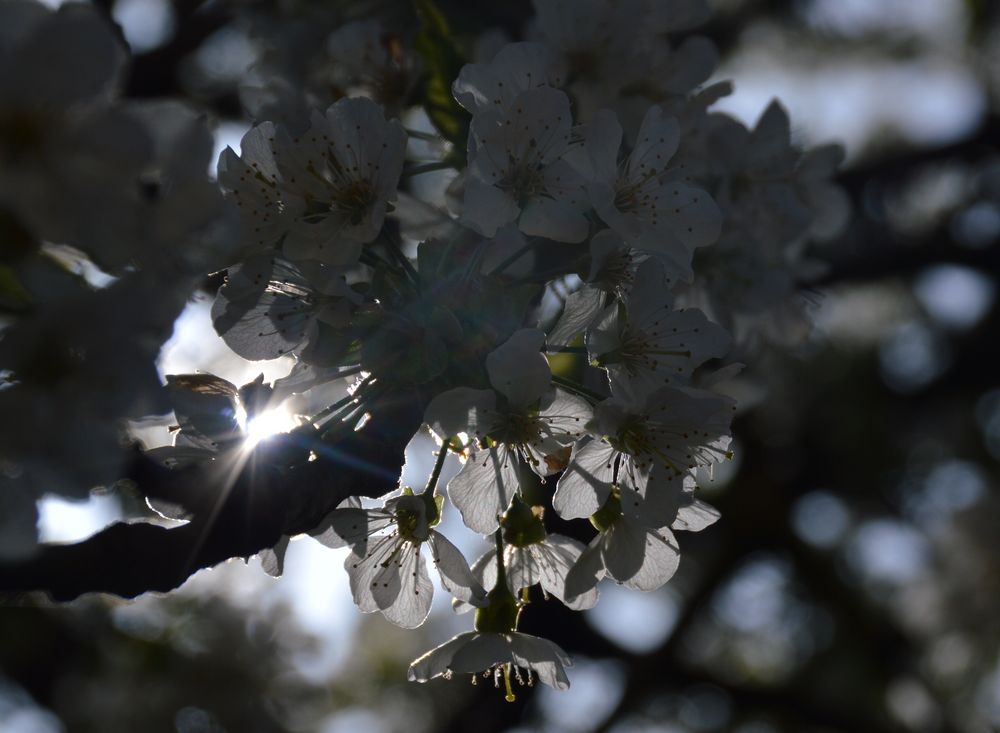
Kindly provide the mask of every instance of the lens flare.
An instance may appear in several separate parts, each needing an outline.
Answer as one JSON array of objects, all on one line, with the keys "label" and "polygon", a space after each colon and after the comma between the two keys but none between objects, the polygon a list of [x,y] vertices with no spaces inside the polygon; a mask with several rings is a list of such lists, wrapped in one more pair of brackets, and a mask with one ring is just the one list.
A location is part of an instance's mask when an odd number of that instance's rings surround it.
[{"label": "lens flare", "polygon": [[297,427],[299,423],[293,414],[283,407],[279,407],[262,412],[249,420],[246,426],[246,436],[244,444],[244,448],[249,450],[256,446],[259,442],[275,434],[287,432]]}]

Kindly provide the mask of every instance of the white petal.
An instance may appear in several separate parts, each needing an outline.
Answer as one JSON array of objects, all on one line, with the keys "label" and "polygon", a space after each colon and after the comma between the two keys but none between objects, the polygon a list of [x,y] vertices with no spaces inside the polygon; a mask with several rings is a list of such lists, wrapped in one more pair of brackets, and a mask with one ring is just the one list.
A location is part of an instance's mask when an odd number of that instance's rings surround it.
[{"label": "white petal", "polygon": [[506,44],[489,64],[476,63],[463,66],[452,88],[456,100],[466,109],[474,114],[492,108],[505,109],[509,107],[520,92],[543,85],[561,86],[563,72],[550,50],[539,43],[522,43]]},{"label": "white petal", "polygon": [[514,633],[509,635],[511,649],[516,666],[526,667],[534,671],[542,682],[556,689],[563,690],[568,689],[570,684],[564,668],[572,665],[571,659],[559,646],[549,640],[520,633]]},{"label": "white petal", "polygon": [[646,402],[646,410],[650,423],[654,424],[661,438],[658,454],[655,458],[662,461],[680,475],[699,465],[709,465],[723,460],[731,440],[730,427],[735,401],[728,397],[711,392],[684,387],[678,388],[666,387],[649,396]]},{"label": "white petal", "polygon": [[658,85],[666,91],[675,94],[685,94],[704,82],[710,77],[718,64],[719,54],[715,44],[707,38],[700,36],[687,37],[676,49],[670,53],[669,61],[661,67],[661,73],[657,80]]},{"label": "white petal", "polygon": [[290,539],[288,535],[283,535],[276,545],[272,548],[263,550],[259,553],[262,569],[269,575],[273,577],[280,577],[283,573],[285,555]]},{"label": "white petal", "polygon": [[[488,591],[495,587],[497,578],[496,557],[495,549],[491,548],[478,558],[471,567],[472,575],[482,588]],[[473,610],[475,606],[456,599],[452,601],[453,610],[457,613],[462,614]]]},{"label": "white petal", "polygon": [[447,538],[435,531],[431,531],[429,539],[429,544],[432,554],[432,560],[439,574],[442,587],[456,599],[477,607],[486,606],[486,592],[474,576],[461,552]]},{"label": "white petal", "polygon": [[19,72],[3,82],[14,86],[19,93],[17,98],[25,98],[44,108],[61,111],[80,103],[90,101],[111,91],[123,66],[124,51],[112,28],[98,12],[87,6],[70,4],[37,23],[19,44],[16,60],[8,59],[9,49],[5,47],[5,61],[15,63]]},{"label": "white petal", "polygon": [[392,525],[393,519],[390,513],[380,510],[365,510],[357,508],[335,509],[328,515],[319,526],[310,533],[320,543],[331,548],[338,548],[347,545],[354,546],[367,541],[370,536]]},{"label": "white petal", "polygon": [[549,534],[544,542],[538,543],[525,548],[525,554],[529,554],[533,557],[532,569],[535,575],[534,582],[540,583],[545,591],[557,597],[573,610],[581,610],[593,607],[598,601],[598,592],[595,588],[585,593],[574,596],[571,600],[567,599],[566,586],[566,578],[571,568],[576,564],[586,547],[583,543],[558,534]]},{"label": "white petal", "polygon": [[771,159],[780,159],[787,155],[790,145],[790,121],[787,113],[779,101],[775,98],[764,111],[752,132],[753,146],[752,153],[755,160],[764,161]]},{"label": "white petal", "polygon": [[562,389],[557,388],[551,392],[551,401],[543,400],[543,407],[539,413],[539,417],[545,427],[542,433],[548,437],[553,437],[559,442],[565,445],[579,440],[585,433],[585,427],[594,414],[589,402],[585,399]]},{"label": "white petal", "polygon": [[403,628],[415,628],[423,623],[429,613],[433,592],[433,587],[427,572],[426,563],[418,547],[406,542],[400,555],[377,573],[373,579],[372,595],[386,619]]},{"label": "white petal", "polygon": [[696,499],[691,504],[681,507],[678,511],[677,516],[672,525],[672,529],[677,530],[697,532],[702,530],[715,523],[721,517],[719,512],[715,507]]},{"label": "white petal", "polygon": [[407,677],[409,681],[424,682],[435,677],[447,674],[451,668],[452,660],[456,652],[471,640],[479,635],[477,632],[464,632],[422,655],[412,662],[408,670]]},{"label": "white petal", "polygon": [[649,591],[660,587],[668,581],[676,571],[680,559],[678,545],[671,531],[667,528],[651,530],[631,521],[625,516],[609,529],[603,555],[608,574],[627,587],[638,590]]},{"label": "white petal", "polygon": [[617,301],[611,303],[598,317],[586,334],[586,345],[590,359],[596,359],[616,351],[621,347],[623,329],[620,324],[619,311],[619,303]]},{"label": "white petal", "polygon": [[704,191],[678,182],[669,182],[660,187],[660,194],[666,202],[661,210],[664,214],[662,222],[674,237],[685,245],[689,250],[712,244],[718,239],[722,224],[722,214],[712,197]]},{"label": "white petal", "polygon": [[514,459],[508,456],[506,450],[502,448],[498,449],[481,450],[475,453],[448,485],[449,498],[459,510],[466,525],[471,529],[482,534],[488,534],[498,527],[498,515],[505,511],[519,485]]},{"label": "white petal", "polygon": [[597,112],[587,127],[585,146],[590,158],[593,169],[595,180],[606,184],[610,187],[616,181],[618,169],[617,159],[622,137],[622,128],[617,119],[615,113],[610,110],[602,109]]},{"label": "white petal", "polygon": [[565,586],[566,601],[575,602],[576,598],[593,592],[599,582],[606,574],[603,555],[604,545],[606,538],[605,534],[598,534],[583,551],[574,565],[567,574]]},{"label": "white petal", "polygon": [[492,386],[506,397],[513,408],[529,407],[547,392],[551,384],[551,373],[547,360],[541,352],[545,339],[544,332],[539,329],[521,329],[489,354],[486,359],[486,367]]},{"label": "white petal", "polygon": [[495,413],[496,403],[496,393],[492,390],[478,390],[465,387],[460,387],[443,392],[432,399],[425,412],[424,421],[443,439],[447,439],[461,432],[467,432],[471,434],[487,433],[490,422],[490,415]]},{"label": "white petal", "polygon": [[651,472],[648,468],[642,472],[634,467],[634,462],[630,462],[630,481],[627,489],[622,484],[622,511],[637,523],[652,529],[670,525],[676,519],[679,508],[690,501],[689,494],[685,487],[687,477],[676,475],[672,470],[661,465],[654,466]]},{"label": "white petal", "polygon": [[577,243],[586,239],[589,229],[589,221],[578,209],[567,203],[549,199],[535,199],[526,205],[520,216],[519,223],[520,230],[528,235],[542,237],[560,242]]},{"label": "white petal", "polygon": [[612,183],[606,183],[602,181],[596,181],[586,185],[586,191],[589,202],[600,217],[615,233],[627,241],[637,246],[644,230],[641,222],[631,215],[625,216],[615,205],[616,193]]},{"label": "white petal", "polygon": [[563,519],[587,518],[596,512],[607,501],[614,476],[614,465],[617,451],[603,440],[592,440],[576,444],[570,462],[559,480],[553,499],[553,508]]},{"label": "white petal", "polygon": [[372,538],[367,544],[357,545],[345,560],[344,567],[347,572],[354,602],[362,612],[369,613],[380,609],[372,593],[376,575],[381,569],[381,563],[398,551],[401,540],[395,536],[386,535]]},{"label": "white petal", "polygon": [[578,336],[584,333],[603,308],[604,294],[601,290],[585,285],[567,297],[563,311],[553,328],[547,335],[547,343],[551,346],[566,346]]},{"label": "white petal", "polygon": [[626,175],[630,180],[644,180],[651,175],[658,175],[664,171],[668,162],[677,150],[679,139],[679,126],[674,118],[664,118],[662,110],[655,105],[647,111],[637,136],[636,143],[625,165]]},{"label": "white petal", "polygon": [[516,220],[520,212],[517,202],[502,190],[473,176],[469,176],[466,181],[463,211],[460,222],[486,237],[494,237],[498,229],[511,222]]},{"label": "white petal", "polygon": [[478,633],[454,652],[451,662],[451,668],[454,672],[463,673],[477,673],[488,669],[497,664],[513,662],[513,655],[508,636],[496,633]]}]

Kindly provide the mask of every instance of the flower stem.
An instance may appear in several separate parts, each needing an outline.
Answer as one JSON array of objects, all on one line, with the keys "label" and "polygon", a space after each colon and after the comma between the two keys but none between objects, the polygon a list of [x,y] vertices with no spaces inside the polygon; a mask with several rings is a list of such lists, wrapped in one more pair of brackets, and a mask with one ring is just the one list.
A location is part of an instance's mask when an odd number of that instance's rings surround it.
[{"label": "flower stem", "polygon": [[443,143],[444,139],[440,136],[434,133],[430,133],[410,128],[404,128],[404,129],[408,136],[418,139],[433,142]]},{"label": "flower stem", "polygon": [[567,390],[597,402],[601,402],[608,398],[606,395],[602,395],[585,387],[574,381],[553,373],[552,378],[553,382]]},{"label": "flower stem", "polygon": [[505,259],[489,273],[489,276],[494,276],[502,272],[529,251],[533,247],[534,242],[529,241]]},{"label": "flower stem", "polygon": [[413,266],[409,259],[401,250],[398,243],[392,238],[387,238],[387,249],[391,255],[398,261],[419,291],[419,277],[417,271]]},{"label": "flower stem", "polygon": [[450,438],[443,442],[437,455],[437,458],[425,489],[423,493],[433,493],[439,479],[449,448],[448,448]]},{"label": "flower stem", "polygon": [[453,168],[452,162],[445,160],[434,161],[413,165],[403,170],[401,178],[404,179],[430,172]]}]

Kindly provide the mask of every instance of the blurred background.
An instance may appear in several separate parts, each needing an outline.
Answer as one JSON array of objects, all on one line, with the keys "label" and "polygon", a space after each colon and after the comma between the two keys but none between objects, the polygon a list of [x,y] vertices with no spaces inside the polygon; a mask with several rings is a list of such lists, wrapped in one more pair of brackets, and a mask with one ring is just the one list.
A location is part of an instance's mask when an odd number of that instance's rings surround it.
[{"label": "blurred background", "polygon": [[[799,144],[843,143],[848,158],[839,180],[854,207],[850,227],[815,254],[830,264],[804,291],[815,325],[808,337],[792,347],[761,347],[741,388],[741,411],[734,426],[736,459],[705,486],[705,498],[722,510],[722,520],[699,535],[682,535],[681,571],[663,590],[643,595],[605,584],[597,608],[572,614],[553,602],[532,604],[524,630],[555,640],[575,657],[571,691],[527,690],[510,704],[493,688],[460,680],[417,685],[405,682],[406,665],[417,655],[470,625],[470,618],[455,616],[440,591],[429,623],[408,632],[353,608],[340,554],[304,538],[291,543],[282,579],[267,577],[255,559],[201,572],[169,596],[148,594],[133,602],[92,595],[60,607],[29,598],[0,608],[0,732],[13,733],[316,731],[320,733],[478,731],[737,733],[928,731],[982,733],[1000,730],[1000,308],[1000,4],[994,0],[714,0],[716,15],[702,31],[719,45],[722,61],[714,79],[733,79],[736,92],[716,106],[751,125],[775,95],[788,107]],[[238,90],[261,61],[294,58],[276,39],[325,38],[339,3],[326,0],[95,0],[119,25],[135,56],[126,97],[182,96],[217,118],[218,147],[236,145],[246,126]],[[236,383],[285,375],[289,363],[242,363],[211,332],[208,297],[191,302],[160,358],[163,373],[211,371]],[[46,499],[42,513],[43,540],[72,542],[139,510],[110,492],[81,505]],[[516,38],[531,11],[528,1],[483,4],[439,2],[456,29],[470,36],[497,28]],[[430,440],[419,435],[409,450],[407,470],[421,484],[432,456]],[[397,7],[401,31],[407,29],[409,3],[372,2],[382,12]],[[164,425],[137,426],[150,445],[168,440]]]}]

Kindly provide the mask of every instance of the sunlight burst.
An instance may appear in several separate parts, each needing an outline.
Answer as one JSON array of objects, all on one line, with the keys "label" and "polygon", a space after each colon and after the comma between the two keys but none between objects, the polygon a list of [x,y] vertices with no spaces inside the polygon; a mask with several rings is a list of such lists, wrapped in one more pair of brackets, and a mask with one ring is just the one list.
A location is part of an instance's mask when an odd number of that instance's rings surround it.
[{"label": "sunlight burst", "polygon": [[290,431],[300,424],[295,416],[284,407],[279,407],[262,412],[249,420],[246,426],[246,438],[243,447],[248,450],[252,449],[262,440],[276,434]]}]

